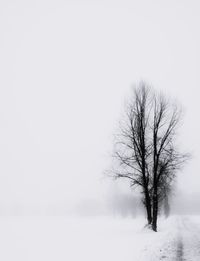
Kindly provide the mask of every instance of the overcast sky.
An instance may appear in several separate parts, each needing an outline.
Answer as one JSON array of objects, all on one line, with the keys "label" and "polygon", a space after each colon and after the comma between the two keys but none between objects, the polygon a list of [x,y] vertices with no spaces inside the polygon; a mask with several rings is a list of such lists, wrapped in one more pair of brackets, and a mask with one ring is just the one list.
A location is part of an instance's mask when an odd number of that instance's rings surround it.
[{"label": "overcast sky", "polygon": [[165,1],[133,0],[83,1],[40,0],[20,1],[0,0],[0,173],[0,207],[17,206],[32,207],[58,205],[72,206],[83,199],[94,198],[101,198],[105,191],[105,185],[101,175],[109,163],[108,155],[112,145],[112,137],[124,106],[124,101],[129,94],[131,86],[143,79],[156,88],[176,98],[183,104],[185,112],[184,122],[180,134],[181,146],[193,153],[193,159],[180,175],[178,187],[188,192],[198,192],[200,187],[200,101],[200,29],[200,1],[169,0]]}]

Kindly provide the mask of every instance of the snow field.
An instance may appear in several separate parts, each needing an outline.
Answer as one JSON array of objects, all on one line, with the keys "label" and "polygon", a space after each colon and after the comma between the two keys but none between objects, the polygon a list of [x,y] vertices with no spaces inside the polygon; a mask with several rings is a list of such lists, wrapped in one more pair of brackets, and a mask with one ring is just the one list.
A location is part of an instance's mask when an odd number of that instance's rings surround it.
[{"label": "snow field", "polygon": [[200,261],[200,217],[184,217],[174,216],[167,219],[159,218],[159,228],[157,234],[145,227],[145,221],[142,217],[134,219],[130,218],[123,219],[102,217],[94,218],[78,218],[56,217],[0,217],[0,260],[7,261],[47,261],[67,261],[124,261],[155,261],[159,260],[172,261]]},{"label": "snow field", "polygon": [[1,217],[0,228],[0,260],[9,261],[36,261],[58,261],[66,260],[73,261],[109,261],[113,260],[118,261],[132,261],[139,256],[141,250],[144,242],[144,238],[143,234],[139,232],[139,228],[143,227],[144,219],[123,219],[101,218],[70,218],[58,217]]}]

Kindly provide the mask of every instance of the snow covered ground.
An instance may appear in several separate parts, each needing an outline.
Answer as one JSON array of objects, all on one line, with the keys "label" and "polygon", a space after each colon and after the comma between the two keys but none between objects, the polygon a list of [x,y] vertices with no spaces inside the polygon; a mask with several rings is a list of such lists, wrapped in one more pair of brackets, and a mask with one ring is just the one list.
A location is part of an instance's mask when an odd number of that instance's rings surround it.
[{"label": "snow covered ground", "polygon": [[167,219],[160,219],[159,230],[157,234],[143,227],[145,223],[143,218],[131,219],[97,218],[77,218],[55,217],[0,217],[0,260],[8,261],[30,261],[34,260],[41,261],[60,261],[64,260],[75,261],[149,261],[165,260],[194,261],[200,260],[200,217],[184,216],[182,217],[174,216]]},{"label": "snow covered ground", "polygon": [[160,220],[160,224],[158,233],[153,234],[151,240],[146,245],[141,252],[141,257],[137,260],[143,261],[141,260],[152,261],[162,260],[169,261],[200,261],[200,216],[174,216],[167,219]]}]

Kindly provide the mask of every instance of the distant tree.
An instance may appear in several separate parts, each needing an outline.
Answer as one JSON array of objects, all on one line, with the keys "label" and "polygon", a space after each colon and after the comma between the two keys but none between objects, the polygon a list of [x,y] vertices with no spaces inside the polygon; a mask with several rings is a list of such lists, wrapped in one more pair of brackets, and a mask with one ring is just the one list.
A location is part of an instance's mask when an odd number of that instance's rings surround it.
[{"label": "distant tree", "polygon": [[166,218],[168,218],[170,214],[170,209],[169,198],[167,194],[165,198],[164,197],[163,206],[164,214]]},{"label": "distant tree", "polygon": [[148,224],[151,224],[153,230],[157,232],[157,219],[160,206],[162,202],[167,199],[172,183],[176,176],[176,174],[188,157],[188,155],[179,152],[175,144],[178,124],[180,120],[181,111],[179,107],[168,100],[162,95],[157,93],[151,89],[144,83],[140,83],[139,87],[134,89],[133,95],[127,105],[125,116],[120,125],[119,133],[116,139],[114,153],[115,164],[112,172],[115,178],[125,178],[129,180],[132,187],[139,187],[143,195],[142,199],[146,212]]}]

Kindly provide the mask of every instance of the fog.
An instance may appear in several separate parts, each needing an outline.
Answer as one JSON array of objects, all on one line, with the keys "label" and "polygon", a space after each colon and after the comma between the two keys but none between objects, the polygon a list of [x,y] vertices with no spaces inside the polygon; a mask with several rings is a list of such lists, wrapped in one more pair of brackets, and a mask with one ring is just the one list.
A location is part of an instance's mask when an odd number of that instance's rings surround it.
[{"label": "fog", "polygon": [[[181,148],[192,153],[193,158],[179,174],[176,183],[176,195],[173,199],[174,212],[196,212],[198,203],[195,199],[200,196],[200,157],[200,135],[199,110],[200,78],[199,74],[200,58],[199,1],[155,1],[131,1],[127,0],[107,1],[63,1],[59,0],[21,1],[1,0],[0,5],[0,73],[0,215],[7,215],[49,215],[84,214],[99,215],[116,212],[120,213],[124,198],[138,206],[139,191],[135,194],[127,184],[117,185],[103,174],[110,167],[113,135],[117,130],[118,123],[122,115],[126,98],[129,97],[132,86],[142,80],[146,81],[157,89],[177,99],[184,106],[184,120],[179,132],[179,143]],[[112,200],[114,193],[119,198],[119,208]]]}]

